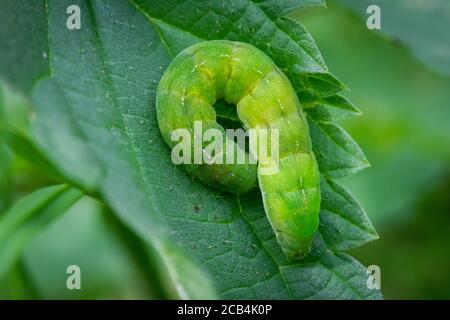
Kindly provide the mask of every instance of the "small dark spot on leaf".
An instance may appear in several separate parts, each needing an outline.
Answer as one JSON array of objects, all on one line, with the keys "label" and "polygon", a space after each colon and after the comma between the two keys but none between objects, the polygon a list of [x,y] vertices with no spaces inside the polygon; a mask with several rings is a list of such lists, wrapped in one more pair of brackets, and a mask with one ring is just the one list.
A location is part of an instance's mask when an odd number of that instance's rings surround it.
[{"label": "small dark spot on leaf", "polygon": [[393,38],[392,37],[391,42],[395,47],[404,47],[404,43],[398,38]]}]

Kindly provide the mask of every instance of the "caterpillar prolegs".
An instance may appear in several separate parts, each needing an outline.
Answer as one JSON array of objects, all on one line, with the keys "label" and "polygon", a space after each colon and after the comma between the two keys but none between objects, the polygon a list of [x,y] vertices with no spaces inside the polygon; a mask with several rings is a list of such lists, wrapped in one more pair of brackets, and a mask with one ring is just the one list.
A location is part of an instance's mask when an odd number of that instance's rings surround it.
[{"label": "caterpillar prolegs", "polygon": [[[259,183],[265,211],[279,243],[285,254],[291,259],[300,258],[309,252],[313,236],[319,226],[320,192],[320,179],[318,167],[311,145],[308,125],[297,96],[289,80],[268,56],[258,49],[246,43],[221,40],[215,40],[192,45],[175,57],[163,75],[157,89],[156,106],[159,125],[163,138],[169,146],[174,147],[176,143],[170,138],[176,129],[183,128],[194,134],[194,123],[200,120],[202,124],[202,132],[211,128],[219,129],[224,135],[224,141],[228,141],[224,129],[217,122],[214,104],[219,99],[223,99],[227,102],[236,106],[239,118],[245,129],[279,129],[279,158],[273,159],[269,156],[265,161],[277,161],[279,171],[271,175],[261,174],[262,163],[254,164],[186,164],[187,170],[205,184],[240,195]],[[223,147],[223,152],[228,151]]]}]

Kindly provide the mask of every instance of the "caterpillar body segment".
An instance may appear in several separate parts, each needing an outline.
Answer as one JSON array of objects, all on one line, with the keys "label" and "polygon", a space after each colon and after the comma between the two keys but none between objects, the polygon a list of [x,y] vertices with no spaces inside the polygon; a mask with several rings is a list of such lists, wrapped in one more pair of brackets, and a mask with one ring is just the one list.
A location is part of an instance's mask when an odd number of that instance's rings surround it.
[{"label": "caterpillar body segment", "polygon": [[[289,80],[267,55],[258,49],[246,43],[216,40],[196,44],[184,50],[173,60],[164,74],[158,86],[156,104],[159,126],[164,139],[169,146],[175,147],[171,137],[175,129],[186,128],[194,135],[194,126],[199,120],[202,124],[202,133],[211,128],[219,129],[223,134],[223,147],[219,152],[226,153],[225,143],[236,144],[225,135],[225,130],[217,122],[214,104],[218,99],[223,99],[227,102],[236,106],[239,118],[246,129],[278,129],[279,136],[278,157],[272,156],[274,152],[268,151],[268,156],[258,153],[258,165],[249,163],[241,164],[223,164],[215,163],[195,165],[187,164],[187,170],[205,184],[241,195],[259,183],[265,211],[281,247],[289,258],[300,258],[309,252],[313,236],[319,226],[320,194],[320,179],[318,166],[312,149],[308,126],[297,96]],[[278,170],[271,174],[265,174],[263,168],[272,165],[277,166]]]}]

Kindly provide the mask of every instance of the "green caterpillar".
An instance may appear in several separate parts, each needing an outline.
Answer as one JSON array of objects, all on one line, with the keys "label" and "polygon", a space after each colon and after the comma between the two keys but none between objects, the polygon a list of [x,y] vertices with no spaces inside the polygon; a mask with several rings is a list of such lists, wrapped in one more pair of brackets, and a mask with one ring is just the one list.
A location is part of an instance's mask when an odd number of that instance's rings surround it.
[{"label": "green caterpillar", "polygon": [[[279,159],[265,158],[266,163],[277,160],[279,171],[271,175],[261,175],[262,164],[255,165],[248,162],[244,165],[222,164],[186,164],[187,170],[205,184],[237,194],[246,192],[258,183],[261,190],[265,211],[282,249],[289,258],[298,259],[309,253],[313,236],[319,226],[320,192],[320,180],[318,166],[311,145],[308,125],[296,94],[289,80],[268,56],[258,49],[246,43],[217,40],[192,45],[180,53],[171,63],[162,77],[157,89],[156,106],[159,125],[163,138],[169,146],[174,147],[175,143],[171,137],[175,129],[184,128],[194,134],[194,121],[202,121],[202,131],[213,128],[221,130],[224,135],[224,140],[233,143],[225,134],[224,129],[217,122],[214,104],[220,98],[237,107],[237,113],[245,129],[279,129]],[[228,151],[223,147],[222,152]]]}]

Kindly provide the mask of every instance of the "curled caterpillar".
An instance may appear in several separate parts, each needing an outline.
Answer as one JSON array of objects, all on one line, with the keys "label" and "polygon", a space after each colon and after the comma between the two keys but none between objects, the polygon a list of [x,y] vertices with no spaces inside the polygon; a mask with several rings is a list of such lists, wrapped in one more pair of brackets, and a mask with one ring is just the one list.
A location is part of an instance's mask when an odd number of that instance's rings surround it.
[{"label": "curled caterpillar", "polygon": [[[251,164],[248,160],[244,165],[222,164],[185,164],[187,170],[205,184],[237,194],[246,192],[258,183],[261,191],[265,211],[276,236],[277,240],[285,254],[292,259],[298,259],[309,253],[313,236],[319,226],[320,192],[320,180],[318,166],[312,149],[308,125],[296,94],[289,80],[268,56],[258,49],[246,43],[221,40],[215,40],[192,45],[184,50],[172,61],[159,82],[156,99],[156,108],[160,130],[164,139],[169,146],[174,147],[175,143],[171,137],[176,129],[185,128],[194,135],[194,123],[200,120],[202,124],[202,132],[212,128],[220,130],[224,135],[224,142],[233,143],[225,134],[224,128],[217,123],[214,105],[218,99],[223,99],[227,102],[236,106],[239,118],[245,129],[279,129],[279,158],[275,159],[269,157],[265,159],[266,164],[276,160],[279,169],[277,173],[270,175],[261,174],[262,164]],[[224,144],[222,152],[227,151]]]}]

